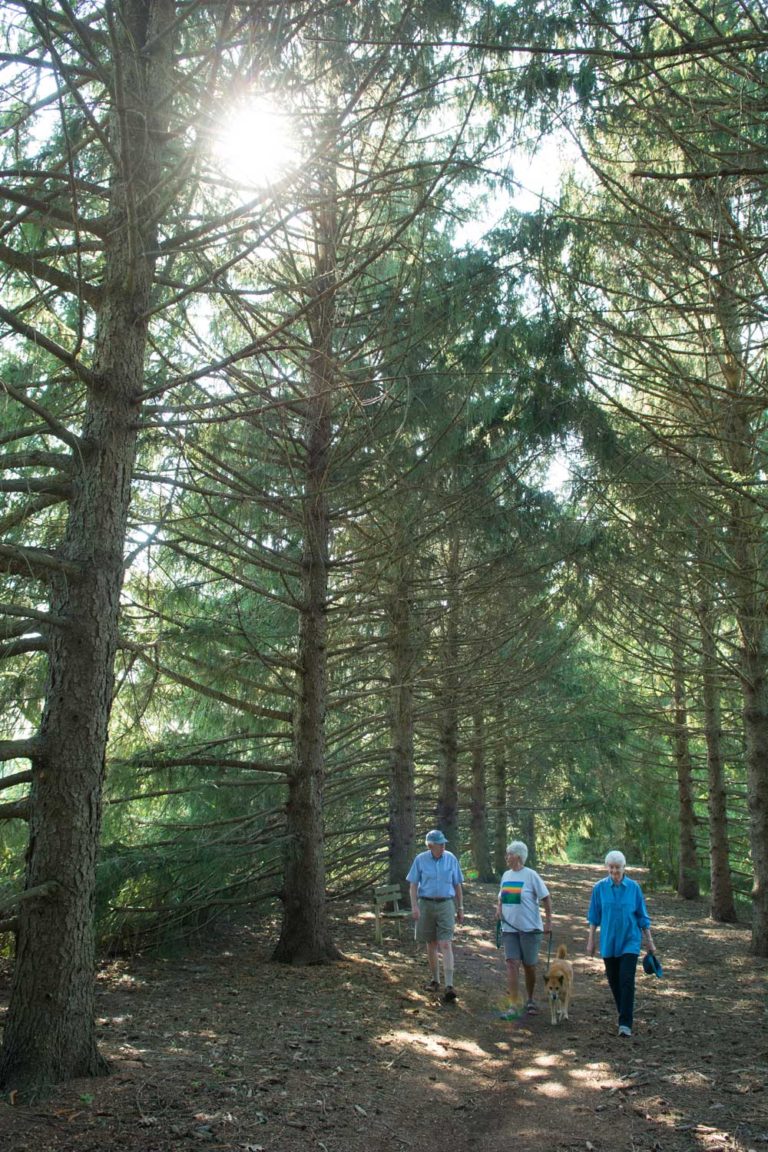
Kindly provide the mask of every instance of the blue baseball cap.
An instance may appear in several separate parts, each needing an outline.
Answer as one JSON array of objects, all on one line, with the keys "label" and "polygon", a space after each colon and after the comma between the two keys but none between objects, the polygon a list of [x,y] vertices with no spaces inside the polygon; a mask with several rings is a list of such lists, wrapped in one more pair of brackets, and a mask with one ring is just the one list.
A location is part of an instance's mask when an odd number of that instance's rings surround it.
[{"label": "blue baseball cap", "polygon": [[447,844],[447,839],[442,831],[438,829],[433,829],[427,833],[425,840],[425,844]]},{"label": "blue baseball cap", "polygon": [[646,974],[654,975],[660,978],[663,977],[663,968],[657,957],[654,953],[648,952],[644,957],[642,963],[643,969]]}]

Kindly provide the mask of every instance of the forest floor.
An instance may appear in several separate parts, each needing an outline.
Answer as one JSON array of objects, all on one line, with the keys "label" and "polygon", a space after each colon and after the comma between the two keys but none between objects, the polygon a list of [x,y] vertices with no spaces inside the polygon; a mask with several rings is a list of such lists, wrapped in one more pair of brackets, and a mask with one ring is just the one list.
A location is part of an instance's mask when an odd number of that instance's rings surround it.
[{"label": "forest floor", "polygon": [[[261,923],[234,927],[179,960],[142,956],[103,963],[98,978],[98,1023],[101,1048],[113,1066],[110,1077],[64,1084],[46,1102],[27,1106],[0,1101],[0,1148],[5,1152],[174,1152],[208,1148],[220,1152],[362,1152],[438,1146],[449,1152],[556,1152],[572,1149],[600,1152],[760,1152],[768,1151],[768,1039],[766,993],[768,962],[750,957],[747,927],[714,925],[702,902],[684,903],[671,894],[646,892],[665,978],[638,973],[634,1037],[617,1038],[615,1015],[600,962],[584,957],[585,915],[591,885],[605,873],[599,867],[557,865],[539,869],[553,893],[554,947],[565,942],[575,963],[575,992],[570,1021],[552,1028],[547,1010],[515,1021],[500,1018],[505,1005],[503,959],[494,942],[495,885],[467,884],[465,925],[456,932],[458,1004],[444,1005],[422,989],[428,972],[406,923],[399,938],[391,921],[382,947],[374,943],[372,912],[363,902],[332,906],[336,937],[347,958],[336,965],[296,969],[269,963],[274,937]],[[8,967],[0,968],[0,1005],[7,1003]]]}]

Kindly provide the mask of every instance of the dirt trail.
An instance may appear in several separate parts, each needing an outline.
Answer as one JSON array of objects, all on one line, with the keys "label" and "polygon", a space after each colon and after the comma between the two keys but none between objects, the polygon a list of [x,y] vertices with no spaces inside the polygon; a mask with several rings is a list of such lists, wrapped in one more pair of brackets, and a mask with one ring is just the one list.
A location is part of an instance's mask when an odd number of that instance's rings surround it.
[{"label": "dirt trail", "polygon": [[[602,868],[570,866],[542,868],[553,896],[555,944],[565,942],[575,966],[575,998],[570,1021],[554,1029],[544,1014],[507,1025],[491,1018],[479,1035],[482,1049],[496,1058],[486,1071],[495,1081],[483,1095],[471,1126],[458,1125],[455,1149],[494,1152],[514,1145],[529,1152],[571,1148],[677,1152],[710,1149],[758,1150],[768,1145],[768,1099],[765,1094],[768,1062],[765,980],[768,964],[748,956],[749,932],[745,927],[714,926],[702,904],[689,905],[668,894],[647,893],[655,940],[665,966],[663,981],[638,972],[634,1037],[630,1040],[617,1038],[615,1012],[600,961],[585,958],[585,913],[592,884],[605,873]],[[479,1016],[489,983],[498,987],[500,960],[490,959],[481,939],[465,948],[467,964],[476,977],[470,999]]]},{"label": "dirt trail", "polygon": [[[37,1107],[0,1103],[0,1149],[7,1152],[176,1152],[205,1147],[222,1152],[355,1152],[437,1145],[451,1152],[550,1152],[572,1148],[597,1152],[768,1151],[766,962],[748,956],[749,932],[745,926],[714,926],[701,903],[686,904],[669,894],[647,893],[656,943],[665,965],[663,981],[639,973],[634,1037],[618,1040],[613,1007],[600,963],[584,958],[585,912],[592,883],[604,873],[600,867],[543,865],[540,869],[553,894],[555,945],[565,942],[576,965],[576,988],[570,1021],[553,1029],[546,1013],[516,1021],[502,1021],[504,965],[493,939],[495,886],[467,885],[467,921],[456,944],[459,1004],[445,1007],[421,991],[427,968],[406,927],[399,940],[393,924],[381,948],[373,942],[372,915],[364,903],[336,907],[337,937],[347,959],[335,966],[293,970],[267,962],[274,938],[262,923],[237,927],[180,961],[138,957],[103,965],[99,980],[100,1044],[114,1067],[110,1078],[67,1084]],[[0,1004],[7,1002],[7,968],[0,971]]]}]

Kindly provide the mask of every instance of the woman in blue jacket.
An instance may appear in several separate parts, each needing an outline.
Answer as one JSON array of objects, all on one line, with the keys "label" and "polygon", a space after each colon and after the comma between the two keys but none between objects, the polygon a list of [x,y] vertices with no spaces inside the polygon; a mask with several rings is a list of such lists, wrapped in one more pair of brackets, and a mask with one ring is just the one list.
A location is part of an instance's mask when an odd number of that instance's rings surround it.
[{"label": "woman in blue jacket", "polygon": [[651,923],[640,886],[625,874],[626,860],[620,851],[610,851],[605,858],[608,876],[593,886],[587,919],[589,923],[587,953],[591,958],[595,953],[596,929],[600,928],[600,954],[603,960],[609,985],[618,1011],[618,1036],[631,1038],[632,1032],[636,968],[641,947],[652,953],[656,952],[650,929]]}]

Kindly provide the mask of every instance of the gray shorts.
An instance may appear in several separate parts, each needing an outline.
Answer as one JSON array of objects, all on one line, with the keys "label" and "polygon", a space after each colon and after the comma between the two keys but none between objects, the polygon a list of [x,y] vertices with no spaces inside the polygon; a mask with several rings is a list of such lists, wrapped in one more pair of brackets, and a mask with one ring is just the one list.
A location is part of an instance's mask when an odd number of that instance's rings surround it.
[{"label": "gray shorts", "polygon": [[453,899],[438,901],[419,898],[418,905],[420,914],[416,927],[416,939],[422,943],[432,942],[441,940],[450,941],[453,937],[455,922],[455,903]]},{"label": "gray shorts", "polygon": [[506,959],[522,961],[524,965],[531,967],[535,966],[538,960],[540,945],[543,934],[541,930],[525,932],[507,931],[502,932]]}]

